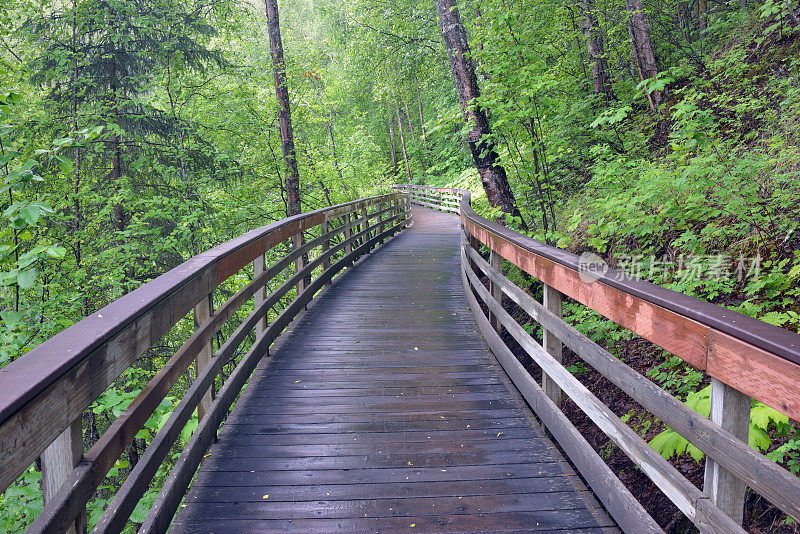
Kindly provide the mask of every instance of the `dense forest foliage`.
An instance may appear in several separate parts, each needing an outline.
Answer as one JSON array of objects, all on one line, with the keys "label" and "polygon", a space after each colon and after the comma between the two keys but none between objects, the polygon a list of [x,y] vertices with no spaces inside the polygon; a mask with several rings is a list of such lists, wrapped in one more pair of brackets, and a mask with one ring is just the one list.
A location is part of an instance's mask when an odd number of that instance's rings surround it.
[{"label": "dense forest foliage", "polygon": [[[105,305],[208,248],[297,211],[289,177],[299,174],[299,209],[307,211],[388,190],[395,181],[471,188],[476,209],[536,238],[578,253],[590,251],[644,279],[711,301],[796,332],[800,327],[800,10],[794,2],[767,0],[490,0],[444,0],[285,0],[279,7],[297,169],[287,164],[264,4],[226,0],[7,0],[0,4],[0,237],[0,367],[17,359],[39,343]],[[87,444],[95,440],[191,331],[190,316],[99,399],[84,423]],[[20,531],[42,508],[36,464],[0,498],[0,531]],[[705,377],[677,360],[652,352],[651,378],[703,411]],[[795,424],[770,413],[761,418],[758,446],[796,473],[800,470],[800,439]],[[89,512],[91,526],[181,391],[165,401],[92,501]],[[441,19],[455,13],[466,30],[467,59],[478,84],[467,101],[452,67],[453,44]],[[582,307],[567,306],[567,316],[617,354],[629,338],[622,330]],[[632,413],[631,419],[665,456],[680,455],[688,446]],[[508,189],[495,199],[481,164],[503,169]],[[794,528],[792,520],[774,512],[770,529]],[[232,278],[218,297],[223,300],[246,281]],[[157,483],[139,505],[142,513],[158,491]]]}]

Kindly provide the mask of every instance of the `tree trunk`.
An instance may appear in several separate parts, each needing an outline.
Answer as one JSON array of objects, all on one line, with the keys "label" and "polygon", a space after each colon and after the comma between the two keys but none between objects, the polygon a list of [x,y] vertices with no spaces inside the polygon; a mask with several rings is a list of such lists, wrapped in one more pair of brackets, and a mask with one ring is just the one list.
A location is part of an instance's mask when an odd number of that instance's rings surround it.
[{"label": "tree trunk", "polygon": [[580,0],[580,10],[582,30],[587,42],[587,49],[592,72],[593,89],[595,94],[602,94],[607,101],[616,99],[610,79],[608,63],[604,49],[603,35],[596,17],[594,0]]},{"label": "tree trunk", "polygon": [[499,157],[496,151],[486,113],[484,109],[475,105],[475,101],[480,95],[475,69],[472,61],[465,28],[461,20],[455,0],[436,0],[437,10],[442,34],[448,54],[460,106],[465,117],[467,134],[465,138],[469,146],[489,202],[492,206],[498,206],[503,212],[521,217],[514,195],[508,182],[505,168],[497,162]]},{"label": "tree trunk", "polygon": [[329,121],[327,122],[327,126],[331,143],[332,149],[332,155],[334,163],[335,171],[336,169],[340,182],[343,183],[344,182],[342,172],[338,162],[337,154],[333,128],[334,124],[334,115],[333,110],[329,110]]},{"label": "tree trunk", "polygon": [[401,143],[402,150],[405,166],[407,174],[408,182],[411,183],[412,179],[408,159],[402,124],[401,114],[399,107],[397,103],[395,103],[398,126]]},{"label": "tree trunk", "polygon": [[390,117],[388,120],[388,126],[389,142],[390,154],[393,168],[396,173],[397,167],[397,158],[395,141],[394,136],[394,120]]},{"label": "tree trunk", "polygon": [[[81,221],[81,206],[79,197],[81,176],[81,155],[80,148],[76,146],[74,152],[75,161],[73,171],[73,208],[74,220],[73,224],[74,240],[74,255],[76,262],[76,270],[80,270],[82,266],[82,259],[81,255],[82,245],[80,237]],[[72,57],[73,61],[72,70],[72,104],[73,126],[73,135],[77,136],[78,126],[78,81],[79,73],[77,43],[77,0],[73,0],[72,8],[73,12],[72,27]],[[87,315],[85,301],[85,296],[82,300],[82,316]],[[80,291],[81,295],[85,292]]]},{"label": "tree trunk", "polygon": [[277,0],[265,0],[269,40],[272,58],[277,99],[279,106],[279,124],[284,161],[288,171],[285,180],[287,199],[287,217],[298,214],[302,212],[300,198],[299,175],[291,116],[290,102],[286,78],[286,70],[282,42],[281,38]]},{"label": "tree trunk", "polygon": [[412,137],[414,136],[414,128],[409,109],[408,103],[405,97],[401,97],[404,105],[404,112],[409,128],[409,132]]},{"label": "tree trunk", "polygon": [[[643,7],[642,0],[626,0],[626,7],[629,13],[629,19],[628,24],[631,37],[633,59],[640,80],[652,79],[658,75],[658,69],[656,59],[651,44],[650,33]],[[662,95],[660,90],[647,93],[652,111],[661,103]]]},{"label": "tree trunk", "polygon": [[[112,162],[111,181],[116,195],[120,193],[121,165],[121,157],[120,138],[115,132],[110,140],[110,148],[112,155]],[[116,63],[113,54],[110,60],[109,77],[110,75],[110,88],[113,105],[112,113],[119,123],[119,111],[117,90],[116,83]],[[124,206],[118,201],[113,208],[113,223],[116,230],[121,231],[125,229],[125,220],[126,216]]]},{"label": "tree trunk", "polygon": [[707,0],[698,0],[698,13],[700,36],[704,37],[705,30],[707,29]]},{"label": "tree trunk", "polygon": [[421,92],[418,86],[417,88],[417,101],[420,120],[421,132],[422,132],[424,147],[426,151],[429,150],[426,130],[424,124],[424,116],[423,112]]}]

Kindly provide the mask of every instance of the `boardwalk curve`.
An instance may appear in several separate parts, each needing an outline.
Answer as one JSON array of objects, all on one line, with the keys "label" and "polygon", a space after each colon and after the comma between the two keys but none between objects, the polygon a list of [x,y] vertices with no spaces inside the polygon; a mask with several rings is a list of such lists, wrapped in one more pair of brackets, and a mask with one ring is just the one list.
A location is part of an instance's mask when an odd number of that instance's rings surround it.
[{"label": "boardwalk curve", "polygon": [[375,252],[339,279],[299,317],[256,370],[208,454],[172,526],[171,532],[507,532],[544,531],[613,532],[617,529],[540,428],[482,340],[464,296],[459,271],[459,220],[451,215],[415,207],[413,226]]}]

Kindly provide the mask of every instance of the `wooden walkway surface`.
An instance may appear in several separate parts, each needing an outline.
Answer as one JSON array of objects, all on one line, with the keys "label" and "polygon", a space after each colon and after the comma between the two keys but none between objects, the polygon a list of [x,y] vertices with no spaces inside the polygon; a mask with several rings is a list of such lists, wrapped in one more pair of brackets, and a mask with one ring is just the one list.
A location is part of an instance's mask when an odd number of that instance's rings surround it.
[{"label": "wooden walkway surface", "polygon": [[459,273],[457,216],[415,208],[414,225],[336,281],[309,308],[256,371],[198,473],[170,532],[233,534],[239,532],[618,532],[615,526],[542,431],[480,337],[464,297]]}]

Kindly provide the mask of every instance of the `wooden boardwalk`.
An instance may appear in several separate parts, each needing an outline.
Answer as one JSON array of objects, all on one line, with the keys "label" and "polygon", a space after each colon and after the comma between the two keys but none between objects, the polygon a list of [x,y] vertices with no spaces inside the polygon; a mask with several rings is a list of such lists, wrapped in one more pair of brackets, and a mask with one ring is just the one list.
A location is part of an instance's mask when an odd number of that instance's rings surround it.
[{"label": "wooden boardwalk", "polygon": [[170,531],[200,533],[273,532],[618,532],[615,526],[542,431],[480,337],[464,297],[459,272],[459,218],[430,210],[414,209],[414,225],[340,278],[297,319],[290,332],[273,347],[274,357],[261,362],[202,465]]}]

